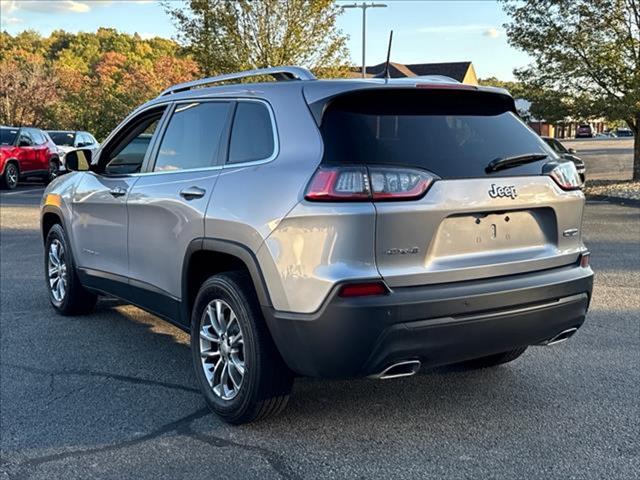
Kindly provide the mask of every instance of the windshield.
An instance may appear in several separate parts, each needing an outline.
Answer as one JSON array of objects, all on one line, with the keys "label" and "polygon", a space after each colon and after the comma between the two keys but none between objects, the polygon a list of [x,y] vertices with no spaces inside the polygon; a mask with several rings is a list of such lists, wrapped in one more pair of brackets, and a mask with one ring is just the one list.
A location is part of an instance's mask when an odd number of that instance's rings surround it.
[{"label": "windshield", "polygon": [[[324,163],[355,163],[416,166],[430,171],[443,178],[458,178],[487,176],[485,169],[492,160],[526,154],[544,154],[556,158],[551,149],[511,111],[501,111],[483,102],[473,102],[473,96],[463,99],[453,95],[439,93],[438,98],[422,104],[413,101],[409,108],[403,104],[406,99],[399,98],[376,111],[379,104],[373,101],[363,102],[362,107],[352,102],[347,105],[330,105],[322,120],[321,130],[325,144]],[[489,174],[494,175],[523,175],[540,174],[548,158]]]},{"label": "windshield", "polygon": [[61,146],[74,146],[75,136],[75,132],[59,131],[48,131],[49,135],[55,144]]},{"label": "windshield", "polygon": [[0,145],[13,145],[15,141],[16,137],[18,133],[18,129],[4,128],[0,128]]}]

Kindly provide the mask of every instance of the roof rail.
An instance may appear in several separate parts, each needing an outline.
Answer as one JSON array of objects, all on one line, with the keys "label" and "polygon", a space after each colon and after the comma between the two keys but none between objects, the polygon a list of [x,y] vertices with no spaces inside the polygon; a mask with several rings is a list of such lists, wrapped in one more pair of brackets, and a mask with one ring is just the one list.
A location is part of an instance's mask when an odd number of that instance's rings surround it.
[{"label": "roof rail", "polygon": [[274,77],[277,81],[292,80],[301,80],[305,81],[317,79],[308,69],[294,66],[281,66],[279,67],[274,67],[250,70],[231,74],[226,74],[178,84],[168,88],[159,94],[160,97],[166,95],[203,87],[224,81],[237,80],[255,76],[267,75]]}]

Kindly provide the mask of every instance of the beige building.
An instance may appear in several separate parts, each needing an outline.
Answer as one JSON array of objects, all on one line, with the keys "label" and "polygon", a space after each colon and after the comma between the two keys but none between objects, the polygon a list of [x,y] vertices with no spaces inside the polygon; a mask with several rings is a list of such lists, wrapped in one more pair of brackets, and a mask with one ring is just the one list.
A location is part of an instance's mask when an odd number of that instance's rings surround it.
[{"label": "beige building", "polygon": [[[471,62],[426,63],[418,64],[403,64],[390,62],[389,67],[389,74],[390,78],[396,78],[413,77],[429,75],[441,75],[449,77],[463,83],[474,85],[478,85],[478,82],[475,70]],[[380,78],[384,76],[385,62],[377,65],[367,67],[367,72],[366,77],[371,78]],[[354,68],[352,74],[354,78],[361,76],[361,68]]]}]

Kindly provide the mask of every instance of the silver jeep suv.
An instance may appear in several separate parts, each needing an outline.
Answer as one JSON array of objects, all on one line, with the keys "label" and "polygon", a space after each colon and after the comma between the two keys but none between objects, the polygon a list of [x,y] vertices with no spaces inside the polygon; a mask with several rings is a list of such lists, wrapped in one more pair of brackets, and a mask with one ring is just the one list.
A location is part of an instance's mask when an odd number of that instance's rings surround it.
[{"label": "silver jeep suv", "polygon": [[[517,117],[513,100],[505,90],[464,85],[444,77],[422,77],[399,80],[316,80],[307,69],[280,67],[222,76],[174,86],[126,117],[95,154],[81,149],[67,154],[67,167],[74,171],[50,184],[43,197],[41,216],[46,278],[50,302],[63,315],[89,312],[101,293],[119,297],[169,321],[191,333],[192,356],[199,385],[210,407],[227,422],[243,423],[281,411],[285,405],[295,376],[395,378],[415,374],[420,367],[456,363],[472,367],[494,366],[517,358],[531,345],[550,345],[567,339],[583,324],[591,296],[593,274],[581,235],[584,198],[574,164],[561,159]],[[242,83],[243,78],[272,75],[274,82]]]}]

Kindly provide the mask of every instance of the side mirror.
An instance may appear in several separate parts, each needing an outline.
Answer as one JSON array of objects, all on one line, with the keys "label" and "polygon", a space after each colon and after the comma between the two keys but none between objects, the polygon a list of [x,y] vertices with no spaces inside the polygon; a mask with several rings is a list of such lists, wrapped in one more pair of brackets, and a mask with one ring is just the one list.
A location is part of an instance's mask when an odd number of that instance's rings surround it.
[{"label": "side mirror", "polygon": [[92,151],[89,149],[80,149],[78,150],[74,150],[67,153],[64,158],[66,168],[71,171],[88,171],[90,168],[92,156]]},{"label": "side mirror", "polygon": [[576,149],[572,148],[569,148],[567,151],[569,152],[567,153],[574,154],[576,153]]}]

